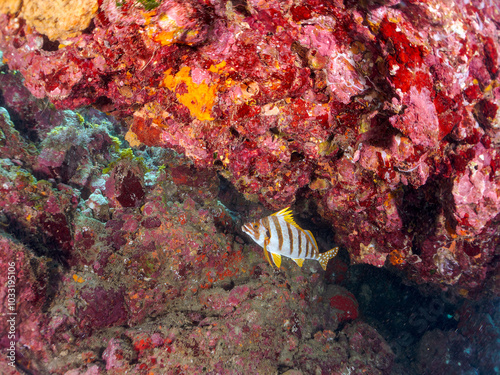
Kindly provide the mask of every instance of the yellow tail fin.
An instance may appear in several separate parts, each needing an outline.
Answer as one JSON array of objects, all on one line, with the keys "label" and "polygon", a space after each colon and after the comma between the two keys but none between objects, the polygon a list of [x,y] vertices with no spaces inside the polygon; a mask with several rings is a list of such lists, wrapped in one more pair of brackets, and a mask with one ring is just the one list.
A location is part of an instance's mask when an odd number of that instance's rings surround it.
[{"label": "yellow tail fin", "polygon": [[335,247],[330,250],[324,253],[319,254],[318,259],[318,260],[325,271],[329,260],[337,255],[339,248],[337,247]]}]

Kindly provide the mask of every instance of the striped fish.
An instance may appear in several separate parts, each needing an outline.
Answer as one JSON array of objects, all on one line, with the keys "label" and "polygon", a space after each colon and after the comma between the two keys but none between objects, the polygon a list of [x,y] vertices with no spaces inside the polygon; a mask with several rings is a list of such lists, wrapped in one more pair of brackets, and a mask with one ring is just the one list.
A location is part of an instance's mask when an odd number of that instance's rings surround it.
[{"label": "striped fish", "polygon": [[320,253],[315,239],[310,231],[302,229],[295,223],[292,212],[289,207],[284,209],[269,216],[252,223],[247,223],[241,229],[246,233],[258,244],[264,249],[264,253],[268,262],[272,265],[270,258],[272,257],[274,264],[279,268],[281,264],[281,256],[285,256],[291,258],[301,267],[305,259],[314,259],[319,261],[323,269],[326,270],[327,263],[331,258],[335,257],[338,251],[338,246],[324,253]]}]

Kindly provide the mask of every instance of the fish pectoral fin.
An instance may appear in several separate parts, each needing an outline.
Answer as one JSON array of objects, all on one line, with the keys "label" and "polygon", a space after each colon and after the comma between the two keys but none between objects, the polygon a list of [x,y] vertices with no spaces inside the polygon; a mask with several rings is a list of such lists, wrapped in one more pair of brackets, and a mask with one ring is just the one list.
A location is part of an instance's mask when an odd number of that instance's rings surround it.
[{"label": "fish pectoral fin", "polygon": [[299,258],[295,258],[297,259],[292,259],[299,265],[297,266],[302,267],[304,260],[305,259]]},{"label": "fish pectoral fin", "polygon": [[279,268],[280,268],[281,262],[281,256],[278,254],[271,253],[272,255],[273,260],[275,265]]},{"label": "fish pectoral fin", "polygon": [[273,262],[272,264],[269,254],[271,254],[266,250],[268,249],[264,248],[264,254],[266,259],[272,267],[273,266]]}]

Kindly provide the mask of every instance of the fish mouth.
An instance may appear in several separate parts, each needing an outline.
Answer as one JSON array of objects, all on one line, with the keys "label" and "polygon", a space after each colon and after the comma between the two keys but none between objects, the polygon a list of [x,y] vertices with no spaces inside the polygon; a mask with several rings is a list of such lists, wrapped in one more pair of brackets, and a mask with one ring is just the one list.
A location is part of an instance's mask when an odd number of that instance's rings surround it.
[{"label": "fish mouth", "polygon": [[242,231],[250,235],[252,231],[251,232],[251,228],[250,224],[247,224],[243,225],[241,229],[242,229]]}]

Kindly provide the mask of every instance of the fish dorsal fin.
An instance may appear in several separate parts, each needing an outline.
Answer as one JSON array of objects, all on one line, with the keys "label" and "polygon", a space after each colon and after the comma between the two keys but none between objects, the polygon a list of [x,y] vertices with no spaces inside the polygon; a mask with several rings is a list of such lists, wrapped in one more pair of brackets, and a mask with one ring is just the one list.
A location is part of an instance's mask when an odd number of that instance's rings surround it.
[{"label": "fish dorsal fin", "polygon": [[299,265],[297,266],[302,267],[304,260],[305,259],[295,258],[297,259],[292,259]]},{"label": "fish dorsal fin", "polygon": [[275,264],[278,268],[280,268],[281,262],[281,256],[278,254],[271,253],[272,255],[273,260]]},{"label": "fish dorsal fin", "polygon": [[285,221],[298,228],[301,229],[296,223],[294,220],[293,216],[293,212],[291,211],[290,207],[287,207],[271,215],[272,216],[282,217]]}]

